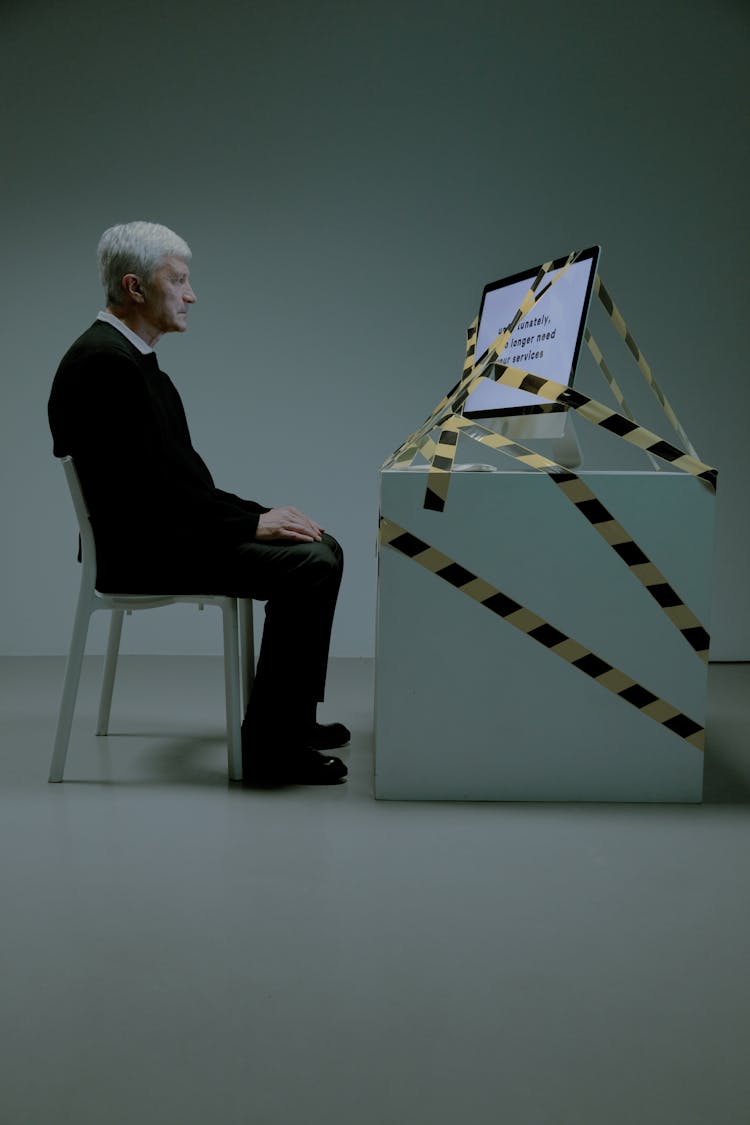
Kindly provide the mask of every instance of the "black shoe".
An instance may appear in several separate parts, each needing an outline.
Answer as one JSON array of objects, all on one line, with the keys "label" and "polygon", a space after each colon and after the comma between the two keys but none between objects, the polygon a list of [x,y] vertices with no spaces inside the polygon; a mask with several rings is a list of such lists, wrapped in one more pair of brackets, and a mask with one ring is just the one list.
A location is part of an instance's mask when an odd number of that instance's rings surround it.
[{"label": "black shoe", "polygon": [[263,753],[251,752],[243,763],[243,787],[276,787],[299,784],[306,785],[320,785],[335,784],[345,780],[348,772],[347,768],[340,759],[325,755],[310,747],[305,747],[301,749]]},{"label": "black shoe", "polygon": [[351,738],[351,732],[343,723],[337,723],[325,724],[315,723],[312,731],[308,733],[307,741],[312,748],[323,751],[340,748],[348,744]]}]

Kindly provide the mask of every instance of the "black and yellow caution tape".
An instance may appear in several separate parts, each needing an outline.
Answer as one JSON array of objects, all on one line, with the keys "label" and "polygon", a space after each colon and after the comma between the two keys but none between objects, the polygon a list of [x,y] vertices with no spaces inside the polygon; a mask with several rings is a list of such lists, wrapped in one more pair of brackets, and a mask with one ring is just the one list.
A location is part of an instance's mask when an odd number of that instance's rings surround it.
[{"label": "black and yellow caution tape", "polygon": [[572,264],[578,259],[580,251],[572,251],[561,268],[542,286],[553,264],[549,261],[541,267],[533,283],[508,326],[493,340],[483,357],[480,364],[473,366],[466,364],[460,382],[436,408],[433,417],[437,416],[447,408],[456,413],[461,410],[466,400],[479,383],[479,379],[496,363],[503,352],[518,324],[565,274]]},{"label": "black and yellow caution tape", "polygon": [[[458,383],[444,396],[421,426],[406,438],[383,465],[384,470],[395,464],[410,464],[417,452],[422,449],[425,437],[434,430],[441,415],[459,410],[486,372],[490,369],[504,349],[517,325],[577,259],[580,251],[573,251],[552,278],[542,287],[542,283],[554,264],[551,260],[542,265],[510,323],[496,338],[484,354],[480,364],[475,364],[476,339],[478,327],[478,317],[468,326],[466,348],[463,371]],[[449,481],[444,484],[446,496]]]},{"label": "black and yellow caution tape", "polygon": [[380,522],[380,543],[407,557],[500,617],[522,633],[528,636],[654,721],[699,750],[704,750],[705,731],[701,725],[566,634],[455,561],[384,516]]},{"label": "black and yellow caution tape", "polygon": [[[636,420],[615,377],[611,371],[604,357],[602,350],[587,327],[583,335],[588,348],[620,407],[622,413],[631,421]],[[655,470],[659,471],[661,467],[657,461],[651,454],[647,454]],[[690,446],[687,452],[694,453],[694,449]]]},{"label": "black and yellow caution tape", "polygon": [[715,491],[717,480],[717,470],[668,442],[658,435],[599,402],[586,396],[566,385],[533,374],[518,368],[496,364],[490,377],[500,384],[529,392],[571,408],[582,417],[676,468],[704,481]]},{"label": "black and yellow caution tape", "polygon": [[475,360],[478,326],[478,318],[477,316],[467,328],[467,336],[465,358],[462,373],[462,379],[473,368]]},{"label": "black and yellow caution tape", "polygon": [[647,361],[634,339],[621,313],[597,273],[594,283],[594,292],[610,319],[615,329],[627,346],[652,391],[658,400],[667,418],[690,454],[697,459],[697,454],[666,396],[655,378]]},{"label": "black and yellow caution tape", "polygon": [[[473,356],[467,355],[461,379],[457,385],[438,405],[431,416],[432,426],[443,412],[460,413],[466,401],[487,371],[493,370],[517,325],[531,310],[535,305],[564,275],[570,266],[577,260],[579,252],[575,251],[570,254],[562,267],[542,286],[544,280],[552,267],[552,262],[544,263],[511,321],[491,344],[480,365],[474,365]],[[425,506],[441,512],[445,507],[456,450],[456,442],[443,441],[442,435],[432,459],[430,474],[425,495]],[[426,432],[423,426],[421,433]]]},{"label": "black and yellow caution tape", "polygon": [[626,530],[598,499],[590,488],[575,473],[549,473],[551,479],[604,540],[608,543],[634,576],[655,600],[668,618],[703,662],[708,663],[710,638],[708,632],[693,612]]},{"label": "black and yellow caution tape", "polygon": [[631,421],[635,421],[634,416],[627,403],[623,392],[605,360],[601,349],[588,328],[585,328],[584,339],[591,354],[609,386],[624,415]]},{"label": "black and yellow caution tape", "polygon": [[[445,446],[449,437],[457,441],[459,432],[476,431],[468,435],[479,443],[493,448],[531,468],[546,473],[568,500],[612,549],[636,579],[649,593],[703,663],[708,663],[710,636],[702,623],[624,527],[601,502],[590,487],[576,474],[544,456],[527,448],[507,437],[487,430],[475,421],[455,415],[444,424],[438,447]],[[433,465],[441,456],[437,452],[433,459]],[[424,507],[431,508],[431,504],[426,502]]]},{"label": "black and yellow caution tape", "polygon": [[[429,434],[434,428],[435,419],[440,415],[440,407],[446,405],[460,384],[460,380],[434,409],[419,429],[409,435],[386,461],[381,468],[386,469],[397,463],[403,466],[411,463],[417,452],[422,452],[429,460],[433,454],[426,454],[426,448],[434,449],[434,444],[429,439]],[[478,325],[478,316],[469,325],[467,331],[465,358],[462,378],[473,369]]]}]

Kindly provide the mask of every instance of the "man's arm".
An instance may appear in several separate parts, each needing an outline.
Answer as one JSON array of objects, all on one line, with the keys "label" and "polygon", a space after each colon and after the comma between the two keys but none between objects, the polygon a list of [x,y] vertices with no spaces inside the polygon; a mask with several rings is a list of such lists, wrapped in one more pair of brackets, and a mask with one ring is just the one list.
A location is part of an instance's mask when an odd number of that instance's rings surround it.
[{"label": "man's arm", "polygon": [[214,488],[210,473],[191,446],[177,392],[164,373],[155,372],[156,383],[145,377],[140,364],[120,348],[90,349],[63,362],[54,383],[50,403],[50,419],[57,457],[69,453],[74,455],[93,522],[100,528],[114,526],[134,537],[143,532],[183,538],[206,537],[232,544],[254,539],[258,517],[266,509],[251,502],[244,506]]}]

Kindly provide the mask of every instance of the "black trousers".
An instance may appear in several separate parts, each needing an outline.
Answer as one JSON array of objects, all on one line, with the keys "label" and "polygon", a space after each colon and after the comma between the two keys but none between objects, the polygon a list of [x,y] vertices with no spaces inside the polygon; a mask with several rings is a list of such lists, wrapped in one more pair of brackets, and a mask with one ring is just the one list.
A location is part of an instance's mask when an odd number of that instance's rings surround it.
[{"label": "black trousers", "polygon": [[247,718],[253,727],[265,727],[275,734],[285,730],[291,741],[314,721],[316,703],[323,700],[332,623],[343,569],[343,553],[337,541],[325,532],[320,542],[304,543],[286,540],[250,541],[232,549],[201,550],[201,544],[177,547],[171,541],[157,550],[147,535],[141,538],[150,547],[127,554],[119,540],[97,542],[98,577],[96,586],[99,590],[138,593],[202,591],[266,601],[265,626]]},{"label": "black trousers", "polygon": [[315,706],[324,696],[332,623],[343,570],[343,552],[336,539],[324,532],[321,542],[303,543],[280,540],[247,542],[232,553],[229,570],[222,584],[227,594],[266,601],[265,623],[253,690],[247,711],[247,721],[252,727],[286,733],[291,740],[315,718]]}]

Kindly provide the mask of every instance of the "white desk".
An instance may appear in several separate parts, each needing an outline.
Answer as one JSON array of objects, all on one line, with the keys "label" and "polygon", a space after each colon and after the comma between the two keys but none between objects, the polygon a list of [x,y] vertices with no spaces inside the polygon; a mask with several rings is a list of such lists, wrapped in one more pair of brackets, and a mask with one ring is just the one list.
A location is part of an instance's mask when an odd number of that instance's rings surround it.
[{"label": "white desk", "polygon": [[[375,705],[375,796],[388,799],[555,801],[698,802],[702,796],[702,752],[411,559],[384,545],[380,550]],[[472,571],[697,721],[705,724],[707,668],[620,559],[545,474],[521,469],[507,459],[501,472],[454,472],[446,510],[440,514],[423,509],[426,473],[395,468],[381,472],[381,514]],[[709,629],[715,495],[696,479],[674,471],[582,471],[578,472]],[[474,443],[471,457],[484,459]]]}]

